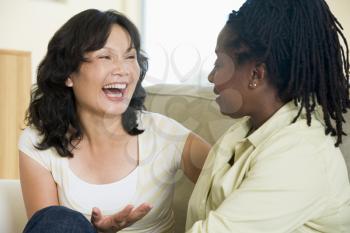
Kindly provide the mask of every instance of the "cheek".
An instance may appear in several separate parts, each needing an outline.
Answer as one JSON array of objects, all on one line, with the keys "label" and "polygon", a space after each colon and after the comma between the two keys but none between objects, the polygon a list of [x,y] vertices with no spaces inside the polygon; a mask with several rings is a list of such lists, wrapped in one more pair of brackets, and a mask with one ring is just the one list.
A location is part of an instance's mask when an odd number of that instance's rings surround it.
[{"label": "cheek", "polygon": [[[76,93],[78,95],[86,95],[94,89],[96,89],[96,78],[95,80],[90,77],[90,76],[85,75],[81,75],[77,77],[73,80],[73,87],[74,93]],[[86,91],[88,88],[89,92]]]},{"label": "cheek", "polygon": [[236,115],[243,105],[243,98],[242,93],[237,89],[231,88],[227,88],[221,92],[219,97],[217,101],[220,107],[221,112],[227,115]]},{"label": "cheek", "polygon": [[225,54],[219,54],[221,62],[220,68],[217,71],[214,77],[214,83],[218,86],[224,85],[227,86],[227,85],[231,80],[235,74],[236,70],[235,64],[234,63],[231,57],[230,57]]},{"label": "cheek", "polygon": [[129,73],[130,79],[129,77],[130,83],[128,89],[127,98],[131,99],[134,94],[137,84],[140,78],[140,68],[137,63],[136,65],[129,66]]},{"label": "cheek", "polygon": [[131,63],[127,65],[127,68],[131,77],[133,81],[137,83],[138,79],[139,79],[141,70],[140,67],[137,62],[133,62],[135,63]]},{"label": "cheek", "polygon": [[233,66],[231,67],[223,68],[217,71],[214,76],[214,81],[215,85],[221,89],[222,88],[226,88],[230,87],[232,80],[235,74],[235,70]]},{"label": "cheek", "polygon": [[215,85],[215,87],[219,93],[219,95],[222,95],[227,96],[232,95],[232,92],[236,93],[237,91],[241,89],[236,85],[240,84],[235,80],[236,78],[234,72],[219,72],[213,77],[216,79],[214,83]]},{"label": "cheek", "polygon": [[99,88],[100,86],[101,85],[93,82],[86,82],[84,83],[80,83],[80,85],[77,85],[73,86],[73,90],[74,94],[77,104],[82,105],[87,105],[85,106],[91,105],[95,105],[99,104],[103,91]]},{"label": "cheek", "polygon": [[135,68],[135,79],[138,81],[140,77],[141,71],[141,69],[139,65],[137,64]]}]

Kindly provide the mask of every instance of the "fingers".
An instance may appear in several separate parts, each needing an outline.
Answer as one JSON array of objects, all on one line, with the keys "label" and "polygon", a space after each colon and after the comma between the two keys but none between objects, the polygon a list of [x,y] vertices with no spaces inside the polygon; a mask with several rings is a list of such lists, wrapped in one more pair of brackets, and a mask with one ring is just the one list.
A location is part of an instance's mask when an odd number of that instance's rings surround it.
[{"label": "fingers", "polygon": [[144,203],[142,204],[131,212],[128,218],[128,222],[132,222],[133,223],[139,220],[145,216],[145,215],[149,213],[152,208],[152,206],[146,203]]},{"label": "fingers", "polygon": [[109,216],[103,216],[99,208],[95,207],[92,209],[91,220],[91,221],[95,227],[99,230],[104,232],[107,230],[120,230],[131,225],[145,216],[152,208],[152,206],[146,203],[144,203],[134,209],[135,208],[131,205],[127,205],[124,209],[117,213],[113,215]]},{"label": "fingers", "polygon": [[101,212],[99,208],[95,207],[92,209],[91,220],[91,222],[99,222],[102,218],[103,217]]},{"label": "fingers", "polygon": [[113,218],[115,225],[119,227],[119,229],[126,227],[131,225],[145,216],[152,208],[152,206],[146,203],[143,203],[135,209],[130,204],[121,211],[114,215]]},{"label": "fingers", "polygon": [[131,205],[127,205],[124,209],[117,213],[113,215],[113,219],[117,221],[115,222],[118,222],[126,220],[126,219],[129,215],[133,209],[134,207]]}]

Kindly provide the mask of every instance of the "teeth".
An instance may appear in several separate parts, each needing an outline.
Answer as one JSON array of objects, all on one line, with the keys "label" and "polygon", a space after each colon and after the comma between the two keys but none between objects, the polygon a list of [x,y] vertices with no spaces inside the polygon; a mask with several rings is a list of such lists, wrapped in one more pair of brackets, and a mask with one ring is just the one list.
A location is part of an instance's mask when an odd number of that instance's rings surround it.
[{"label": "teeth", "polygon": [[108,93],[107,95],[111,97],[121,97],[124,95],[121,93]]},{"label": "teeth", "polygon": [[125,89],[127,85],[128,84],[122,83],[116,83],[114,84],[108,84],[103,87],[103,88],[107,89],[111,88],[116,89]]}]

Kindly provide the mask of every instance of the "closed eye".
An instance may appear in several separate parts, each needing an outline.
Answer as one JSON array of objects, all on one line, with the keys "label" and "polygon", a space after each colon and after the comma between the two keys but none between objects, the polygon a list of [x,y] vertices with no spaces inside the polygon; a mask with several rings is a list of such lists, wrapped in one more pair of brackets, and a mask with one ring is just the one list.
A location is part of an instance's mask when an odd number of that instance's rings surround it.
[{"label": "closed eye", "polygon": [[136,58],[136,55],[128,55],[127,54],[126,59],[131,59],[132,60]]},{"label": "closed eye", "polygon": [[97,58],[101,59],[105,59],[109,60],[112,58],[110,56],[106,55],[104,56],[100,56]]}]

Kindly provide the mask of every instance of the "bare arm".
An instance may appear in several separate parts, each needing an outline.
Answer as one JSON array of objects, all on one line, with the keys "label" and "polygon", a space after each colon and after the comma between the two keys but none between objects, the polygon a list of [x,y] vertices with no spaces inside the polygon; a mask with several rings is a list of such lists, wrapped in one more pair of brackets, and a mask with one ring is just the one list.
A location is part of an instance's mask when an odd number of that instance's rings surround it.
[{"label": "bare arm", "polygon": [[57,194],[57,188],[52,176],[51,172],[46,169],[39,164],[34,160],[24,153],[20,151],[19,154],[20,180],[21,182],[22,192],[26,209],[28,219],[37,211],[43,208],[54,205],[59,205]]},{"label": "bare arm", "polygon": [[[51,173],[23,152],[19,152],[20,177],[23,196],[28,218],[31,218],[34,213],[39,210],[48,206],[59,205],[57,193],[57,188]],[[143,204],[136,208],[128,206],[121,211],[111,216],[103,216],[99,209],[97,208],[92,212],[94,226],[102,232],[115,232],[116,230],[120,230],[132,224],[142,218],[153,208],[147,204]]]},{"label": "bare arm", "polygon": [[212,146],[203,139],[197,135],[191,132],[187,139],[183,150],[182,156],[181,167],[185,174],[192,182],[196,183],[207,156],[211,147]]}]

